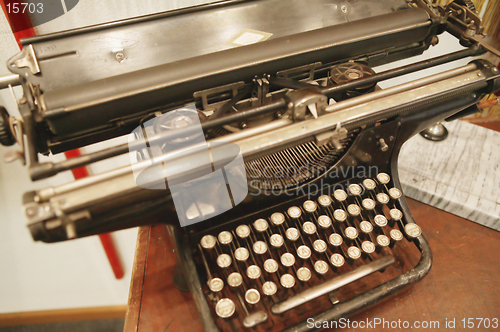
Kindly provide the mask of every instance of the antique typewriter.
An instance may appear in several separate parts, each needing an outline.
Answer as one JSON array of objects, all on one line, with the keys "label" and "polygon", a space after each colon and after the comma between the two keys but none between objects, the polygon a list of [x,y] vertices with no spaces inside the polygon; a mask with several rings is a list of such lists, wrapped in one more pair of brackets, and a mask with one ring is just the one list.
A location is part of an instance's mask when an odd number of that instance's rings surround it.
[{"label": "antique typewriter", "polygon": [[[56,187],[45,188],[24,194],[22,206],[35,241],[57,242],[160,221],[166,224],[177,249],[176,286],[191,291],[206,331],[284,330],[308,331],[307,317],[322,322],[344,318],[390,297],[426,276],[432,261],[430,248],[410,213],[398,179],[397,163],[399,150],[406,140],[438,121],[455,119],[477,111],[477,101],[500,88],[500,72],[488,61],[471,59],[470,64],[381,90],[379,82],[490,51],[500,54],[483,40],[481,21],[470,0],[456,0],[443,7],[424,0],[273,0],[251,1],[231,0],[22,40],[23,50],[6,64],[16,76],[2,82],[22,84],[23,96],[17,101],[22,119],[15,119],[2,108],[0,136],[4,145],[20,144],[22,150],[9,153],[5,159],[25,161],[32,180],[48,178],[59,173],[129,153],[144,169],[167,161],[176,166],[169,170],[168,179],[145,176],[141,186],[130,165]],[[230,143],[238,147],[243,162],[233,175],[245,176],[245,196],[232,200],[232,208],[220,214],[214,202],[232,187],[231,183],[209,183],[197,188],[204,196],[185,210],[175,203],[173,188],[200,176],[221,168],[212,152],[208,162],[194,153],[195,147]],[[439,42],[438,35],[446,31],[457,38],[464,50],[376,73],[373,67],[417,55]],[[38,156],[59,153],[129,134],[129,142],[59,162],[40,161]]]}]

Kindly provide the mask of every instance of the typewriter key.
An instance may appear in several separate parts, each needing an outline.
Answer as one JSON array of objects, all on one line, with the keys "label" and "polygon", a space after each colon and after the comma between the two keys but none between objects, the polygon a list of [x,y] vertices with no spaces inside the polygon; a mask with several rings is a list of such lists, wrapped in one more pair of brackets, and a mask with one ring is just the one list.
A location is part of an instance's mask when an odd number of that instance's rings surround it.
[{"label": "typewriter key", "polygon": [[249,257],[249,250],[244,247],[238,247],[234,252],[235,259],[241,262],[245,262]]},{"label": "typewriter key", "polygon": [[216,242],[217,241],[215,237],[211,235],[206,235],[204,236],[203,236],[200,242],[200,245],[205,249],[211,249],[215,246]]},{"label": "typewriter key", "polygon": [[403,218],[403,214],[399,209],[393,208],[395,209],[391,209],[389,213],[392,220],[398,221],[402,219]]},{"label": "typewriter key", "polygon": [[290,253],[284,253],[281,257],[280,259],[283,266],[288,267],[290,267],[294,265],[295,263],[295,257]]},{"label": "typewriter key", "polygon": [[232,234],[230,232],[226,231],[222,231],[218,236],[218,239],[221,244],[226,245],[230,244],[232,242],[233,238]]},{"label": "typewriter key", "polygon": [[284,240],[282,236],[279,234],[273,234],[270,238],[270,242],[272,246],[276,248],[280,248],[284,244]]},{"label": "typewriter key", "polygon": [[252,304],[257,304],[260,300],[260,294],[257,289],[255,289],[251,288],[253,289],[248,289],[245,294],[245,299],[247,303]]},{"label": "typewriter key", "polygon": [[325,252],[327,250],[327,246],[326,242],[320,239],[313,241],[313,247],[316,252],[321,253]]},{"label": "typewriter key", "polygon": [[382,247],[386,247],[389,246],[390,242],[390,239],[385,235],[378,235],[376,239],[378,245]]},{"label": "typewriter key", "polygon": [[331,196],[325,195],[321,195],[318,199],[318,201],[319,205],[323,207],[327,207],[331,205],[332,201],[330,197]]},{"label": "typewriter key", "polygon": [[377,201],[381,204],[384,205],[389,203],[390,199],[388,195],[384,193],[380,193],[376,195],[376,197]]},{"label": "typewriter key", "polygon": [[336,209],[338,210],[335,210],[333,216],[336,221],[341,222],[345,222],[347,218],[347,214],[344,210],[340,209]]},{"label": "typewriter key", "polygon": [[224,283],[222,279],[218,278],[213,278],[208,281],[208,285],[211,291],[215,293],[218,292],[220,292],[223,288],[224,287]]},{"label": "typewriter key", "polygon": [[278,226],[282,224],[285,220],[285,216],[281,213],[280,212],[276,212],[271,215],[271,221],[274,225]]},{"label": "typewriter key", "polygon": [[344,232],[345,232],[345,236],[351,240],[353,240],[357,238],[358,236],[358,232],[356,228],[349,226],[351,227],[347,227]]},{"label": "typewriter key", "polygon": [[372,254],[374,252],[376,248],[372,241],[364,241],[361,246],[362,250],[367,254]]},{"label": "typewriter key", "polygon": [[310,270],[309,269],[305,267],[302,267],[297,270],[297,278],[301,281],[305,282],[309,281],[312,275]]},{"label": "typewriter key", "polygon": [[362,188],[357,184],[351,184],[350,186],[349,184],[348,190],[351,195],[357,196],[361,195],[362,191]]},{"label": "typewriter key", "polygon": [[296,219],[300,218],[302,213],[300,209],[301,208],[299,208],[295,206],[291,206],[287,211],[288,214],[291,218]]},{"label": "typewriter key", "polygon": [[345,191],[341,189],[338,189],[334,191],[334,197],[338,202],[342,202],[346,200],[348,196],[347,195]]},{"label": "typewriter key", "polygon": [[373,230],[373,226],[370,222],[366,221],[362,221],[359,225],[360,229],[363,233],[368,234],[372,232]]},{"label": "typewriter key", "polygon": [[345,261],[344,257],[341,255],[337,253],[335,253],[330,257],[330,261],[332,265],[336,267],[340,267],[344,265]]},{"label": "typewriter key", "polygon": [[312,235],[316,233],[317,229],[315,224],[309,221],[307,221],[302,225],[304,233],[309,234],[307,235]]},{"label": "typewriter key", "polygon": [[218,266],[222,268],[226,268],[230,266],[232,262],[231,256],[230,256],[227,254],[222,254],[218,256],[216,260]]},{"label": "typewriter key", "polygon": [[286,237],[291,241],[297,241],[300,235],[299,231],[295,228],[291,227],[292,228],[288,228],[285,232]]},{"label": "typewriter key", "polygon": [[256,231],[261,233],[266,231],[268,228],[268,224],[266,220],[264,219],[257,219],[253,224]]},{"label": "typewriter key", "polygon": [[321,215],[320,217],[319,215],[318,222],[319,226],[323,228],[329,228],[332,224],[331,218],[325,215]]},{"label": "typewriter key", "polygon": [[421,229],[417,224],[413,223],[409,223],[404,226],[404,230],[407,235],[411,238],[416,238],[421,235]]},{"label": "typewriter key", "polygon": [[236,233],[239,237],[243,239],[248,237],[250,234],[251,230],[249,226],[245,225],[241,225],[236,228]]},{"label": "typewriter key", "polygon": [[392,199],[396,200],[402,197],[402,192],[397,188],[392,188],[388,190],[389,195]]},{"label": "typewriter key", "polygon": [[283,274],[280,279],[280,281],[281,285],[285,288],[292,288],[295,284],[295,278],[290,274]]},{"label": "typewriter key", "polygon": [[278,289],[276,284],[274,282],[270,281],[266,281],[263,285],[262,288],[263,294],[265,294],[267,296],[272,296],[276,293]]},{"label": "typewriter key", "polygon": [[304,259],[308,259],[311,255],[311,250],[308,246],[304,245],[302,245],[297,248],[297,254],[299,258]]},{"label": "typewriter key", "polygon": [[384,173],[380,173],[377,175],[377,179],[380,184],[388,184],[390,181],[390,176],[388,174]]},{"label": "typewriter key", "polygon": [[401,231],[397,229],[392,229],[390,232],[390,236],[392,240],[397,241],[401,241],[403,239],[403,235]]},{"label": "typewriter key", "polygon": [[248,278],[255,280],[256,279],[260,278],[261,274],[261,269],[256,265],[250,265],[247,269],[246,273],[247,273]]},{"label": "typewriter key", "polygon": [[236,272],[234,272],[229,275],[227,280],[229,286],[234,288],[238,287],[242,285],[243,279],[240,273]]},{"label": "typewriter key", "polygon": [[354,260],[355,260],[361,257],[361,251],[358,247],[354,246],[352,246],[348,248],[347,253],[349,257],[350,258]]},{"label": "typewriter key", "polygon": [[319,260],[314,263],[314,268],[317,273],[321,275],[323,275],[327,273],[329,269],[328,265],[325,261],[321,260]]},{"label": "typewriter key", "polygon": [[279,267],[277,262],[273,259],[267,259],[264,263],[264,270],[268,273],[273,273],[277,272]]},{"label": "typewriter key", "polygon": [[375,209],[376,205],[375,201],[369,198],[365,198],[367,199],[363,199],[362,204],[363,208],[370,211]]},{"label": "typewriter key", "polygon": [[338,247],[342,245],[343,241],[343,240],[342,236],[336,233],[334,233],[329,236],[329,243],[333,246]]},{"label": "typewriter key", "polygon": [[381,215],[377,215],[374,217],[374,221],[377,226],[382,227],[386,226],[388,222],[385,216]]},{"label": "typewriter key", "polygon": [[361,212],[361,208],[356,204],[349,204],[347,208],[348,213],[352,216],[355,217],[359,216]]},{"label": "typewriter key", "polygon": [[217,302],[215,310],[217,315],[222,318],[228,318],[232,316],[234,314],[235,310],[235,306],[234,302],[230,299],[226,298],[223,298]]},{"label": "typewriter key", "polygon": [[253,250],[256,254],[261,255],[267,252],[267,245],[265,242],[261,241],[256,241],[253,245]]},{"label": "typewriter key", "polygon": [[317,206],[315,202],[310,200],[308,200],[303,203],[303,207],[306,212],[311,213],[315,212],[317,208]]},{"label": "typewriter key", "polygon": [[370,191],[375,189],[376,187],[376,182],[371,179],[365,179],[363,182],[363,187],[364,185],[365,189]]}]

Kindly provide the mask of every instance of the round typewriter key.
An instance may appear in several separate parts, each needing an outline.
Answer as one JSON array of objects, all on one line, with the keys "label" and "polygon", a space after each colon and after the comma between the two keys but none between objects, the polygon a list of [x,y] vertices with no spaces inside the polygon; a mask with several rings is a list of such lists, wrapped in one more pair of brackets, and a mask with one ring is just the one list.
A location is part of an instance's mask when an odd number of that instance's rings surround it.
[{"label": "round typewriter key", "polygon": [[299,231],[295,228],[291,227],[292,228],[288,228],[285,232],[286,237],[291,241],[297,241],[300,235]]},{"label": "round typewriter key", "polygon": [[326,242],[320,239],[313,241],[313,247],[316,252],[321,253],[325,252],[327,250],[327,246]]},{"label": "round typewriter key", "polygon": [[330,197],[331,196],[325,195],[321,195],[318,199],[318,203],[323,207],[327,207],[331,205],[332,201]]},{"label": "round typewriter key", "polygon": [[305,234],[311,235],[316,233],[317,229],[315,224],[309,221],[306,221],[303,225],[303,230]]},{"label": "round typewriter key", "polygon": [[321,215],[320,217],[319,215],[318,222],[319,226],[323,228],[329,228],[332,224],[331,218],[325,215]]},{"label": "round typewriter key", "polygon": [[222,279],[218,278],[213,278],[208,281],[208,285],[211,291],[214,292],[218,292],[222,290],[224,286],[224,283]]},{"label": "round typewriter key", "polygon": [[280,279],[280,281],[281,285],[285,288],[292,288],[295,284],[295,278],[290,274],[283,274]]},{"label": "round typewriter key", "polygon": [[359,226],[362,232],[367,234],[372,232],[373,230],[373,226],[370,222],[366,221],[362,221]]},{"label": "round typewriter key", "polygon": [[385,235],[378,235],[376,239],[378,245],[382,247],[386,247],[389,246],[390,242],[390,239]]},{"label": "round typewriter key", "polygon": [[329,236],[329,241],[331,245],[337,247],[342,245],[343,241],[343,240],[342,236],[336,233],[334,233]]},{"label": "round typewriter key", "polygon": [[382,184],[388,184],[390,181],[390,176],[388,174],[384,173],[379,173],[377,176],[377,180]]},{"label": "round typewriter key", "polygon": [[388,190],[389,195],[392,199],[396,200],[402,197],[402,192],[397,188],[392,188]]},{"label": "round typewriter key", "polygon": [[348,196],[347,195],[345,191],[341,189],[338,189],[334,191],[334,197],[337,201],[342,202],[346,200]]},{"label": "round typewriter key", "polygon": [[268,228],[268,224],[266,220],[264,219],[257,219],[253,224],[256,231],[261,232],[265,232]]},{"label": "round typewriter key", "polygon": [[312,275],[310,270],[309,269],[305,267],[302,267],[297,270],[297,278],[301,281],[305,282],[309,281]]},{"label": "round typewriter key", "polygon": [[285,216],[281,213],[280,212],[276,212],[271,215],[271,221],[274,225],[278,226],[282,224],[285,220]]},{"label": "round typewriter key", "polygon": [[359,216],[361,212],[361,210],[359,206],[355,204],[350,204],[349,206],[348,204],[347,210],[350,215],[354,217]]},{"label": "round typewriter key", "polygon": [[279,234],[273,234],[270,238],[270,242],[273,247],[278,248],[284,245],[284,241],[283,237]]},{"label": "round typewriter key", "polygon": [[376,182],[371,179],[365,179],[363,182],[363,186],[368,190],[370,191],[375,189],[376,187]]},{"label": "round typewriter key", "polygon": [[328,265],[325,261],[321,260],[319,260],[314,263],[314,268],[317,273],[322,275],[327,273],[329,269]]},{"label": "round typewriter key", "polygon": [[295,263],[295,257],[290,253],[284,253],[281,257],[281,259],[280,259],[283,266],[290,267],[294,265]]},{"label": "round typewriter key", "polygon": [[392,219],[398,221],[402,219],[403,218],[403,214],[399,209],[393,208],[395,209],[391,209],[389,213],[391,218]]},{"label": "round typewriter key", "polygon": [[377,215],[374,217],[374,221],[377,226],[382,227],[386,226],[388,222],[385,216],[381,215]]},{"label": "round typewriter key", "polygon": [[242,262],[246,261],[249,257],[249,250],[244,247],[240,247],[236,249],[234,253],[235,259]]},{"label": "round typewriter key", "polygon": [[258,279],[261,275],[261,269],[256,265],[250,265],[247,269],[246,273],[247,273],[248,278],[253,279],[253,280]]},{"label": "round typewriter key", "polygon": [[203,236],[200,242],[200,245],[205,249],[211,249],[215,246],[216,242],[217,241],[215,237],[211,235],[206,235],[204,236]]},{"label": "round typewriter key", "polygon": [[341,255],[337,253],[335,253],[330,257],[330,261],[332,265],[336,267],[340,267],[344,265],[345,261],[344,257]]},{"label": "round typewriter key", "polygon": [[228,318],[232,316],[234,314],[235,310],[235,306],[234,302],[230,299],[226,298],[223,298],[217,302],[215,310],[218,316],[222,318]]},{"label": "round typewriter key", "polygon": [[352,246],[348,248],[347,253],[350,259],[356,259],[360,258],[361,254],[361,250],[357,247],[356,246]]},{"label": "round typewriter key", "polygon": [[336,211],[335,209],[333,216],[335,220],[339,222],[343,222],[346,221],[347,217],[347,213],[345,211],[341,209],[337,209]]},{"label": "round typewriter key", "polygon": [[288,214],[291,218],[296,219],[300,218],[300,217],[302,213],[300,209],[301,208],[299,208],[295,206],[291,206],[287,211]]},{"label": "round typewriter key", "polygon": [[349,226],[351,227],[347,227],[344,232],[346,237],[352,240],[356,239],[358,236],[358,232],[356,228]]},{"label": "round typewriter key", "polygon": [[230,244],[232,242],[233,238],[232,234],[231,233],[227,231],[222,231],[224,232],[219,233],[218,238],[219,242],[224,245]]},{"label": "round typewriter key", "polygon": [[365,198],[367,199],[363,199],[362,204],[363,208],[367,210],[371,210],[375,209],[376,205],[375,201],[369,198]]},{"label": "round typewriter key", "polygon": [[276,284],[274,282],[270,281],[266,281],[263,285],[262,288],[263,294],[265,294],[267,296],[271,296],[275,294],[276,294],[277,290],[278,289]]},{"label": "round typewriter key", "polygon": [[356,196],[361,195],[362,191],[362,187],[357,184],[351,184],[348,188],[349,193],[352,195]]},{"label": "round typewriter key", "polygon": [[267,252],[267,245],[265,242],[261,241],[256,241],[253,245],[253,250],[256,254],[261,255]]},{"label": "round typewriter key", "polygon": [[230,266],[232,262],[232,257],[227,254],[222,254],[218,256],[216,260],[218,266],[222,268],[226,268]]},{"label": "round typewriter key", "polygon": [[417,224],[413,223],[409,223],[404,226],[404,230],[407,235],[411,238],[416,238],[421,235],[421,229]]},{"label": "round typewriter key", "polygon": [[403,239],[403,235],[401,231],[397,229],[392,229],[389,234],[392,240],[397,241],[401,241]]},{"label": "round typewriter key", "polygon": [[304,259],[308,259],[311,255],[311,250],[308,246],[304,245],[302,245],[297,248],[297,254],[299,258]]},{"label": "round typewriter key", "polygon": [[236,228],[236,232],[237,236],[243,239],[248,237],[250,234],[251,230],[249,226],[245,225],[241,225]]},{"label": "round typewriter key", "polygon": [[240,273],[234,272],[229,275],[227,280],[230,287],[231,287],[235,288],[241,286],[243,279]]},{"label": "round typewriter key", "polygon": [[370,254],[374,252],[375,252],[376,247],[375,246],[371,241],[363,241],[361,247],[364,253]]},{"label": "round typewriter key", "polygon": [[277,272],[279,267],[277,262],[273,259],[267,259],[264,263],[264,270],[268,273],[273,273]]},{"label": "round typewriter key", "polygon": [[248,289],[245,294],[245,299],[247,303],[252,304],[257,304],[260,300],[260,294],[258,291],[258,290],[251,288],[253,289]]},{"label": "round typewriter key", "polygon": [[389,203],[390,199],[388,195],[384,193],[380,193],[376,195],[376,198],[379,203],[384,205]]},{"label": "round typewriter key", "polygon": [[315,212],[317,208],[317,206],[315,202],[311,200],[308,200],[303,203],[303,207],[306,212],[311,213]]}]

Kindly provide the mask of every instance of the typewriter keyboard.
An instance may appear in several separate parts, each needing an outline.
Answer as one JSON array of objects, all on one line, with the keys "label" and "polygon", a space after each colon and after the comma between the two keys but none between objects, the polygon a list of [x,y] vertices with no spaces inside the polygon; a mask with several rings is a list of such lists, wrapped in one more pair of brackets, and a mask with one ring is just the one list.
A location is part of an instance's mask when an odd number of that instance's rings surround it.
[{"label": "typewriter keyboard", "polygon": [[389,186],[391,176],[380,172],[375,178],[363,180],[335,190],[329,195],[324,194],[310,199],[295,200],[294,205],[264,214],[228,229],[218,230],[202,236],[195,255],[207,300],[212,308],[215,321],[221,330],[275,329],[278,324],[284,328],[330,308],[336,303],[350,298],[391,279],[412,268],[408,258],[417,248],[410,242],[421,234],[420,227],[413,223],[406,223],[405,216],[396,204],[402,194],[400,190]]}]

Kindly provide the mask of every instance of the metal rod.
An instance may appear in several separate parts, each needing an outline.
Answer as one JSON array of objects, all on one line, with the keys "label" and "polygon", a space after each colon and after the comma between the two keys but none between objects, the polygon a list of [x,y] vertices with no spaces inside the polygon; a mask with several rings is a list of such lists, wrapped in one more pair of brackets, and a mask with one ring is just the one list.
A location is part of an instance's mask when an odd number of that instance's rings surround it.
[{"label": "metal rod", "polygon": [[3,89],[8,88],[9,85],[14,86],[20,85],[21,84],[19,75],[15,74],[10,74],[12,75],[8,75],[0,76],[0,89]]},{"label": "metal rod", "polygon": [[393,256],[386,256],[350,271],[342,275],[340,275],[326,282],[310,288],[287,299],[287,300],[274,304],[271,308],[272,313],[278,315],[319,297],[338,289],[341,287],[360,279],[368,275],[383,269],[396,262]]}]

